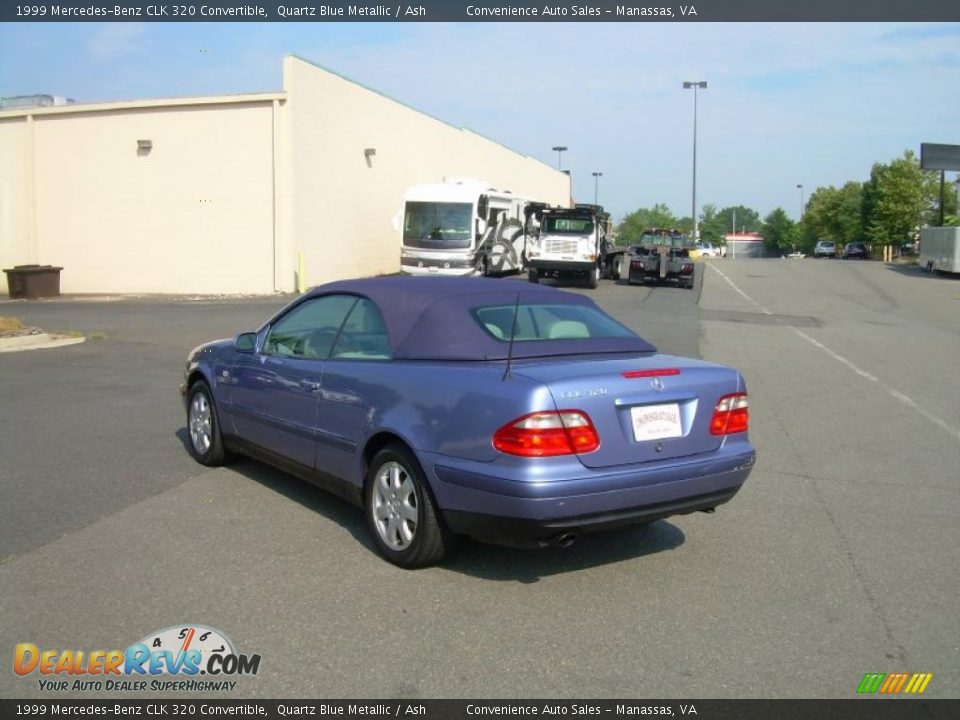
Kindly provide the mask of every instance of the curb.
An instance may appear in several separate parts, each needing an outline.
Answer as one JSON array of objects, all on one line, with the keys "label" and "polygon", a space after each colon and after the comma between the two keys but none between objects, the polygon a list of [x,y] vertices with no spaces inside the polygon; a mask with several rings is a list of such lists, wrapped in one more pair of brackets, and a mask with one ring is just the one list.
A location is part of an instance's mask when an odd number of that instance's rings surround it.
[{"label": "curb", "polygon": [[55,336],[45,333],[41,334],[6,338],[0,338],[0,353],[55,348],[78,344],[85,342],[86,337],[71,337]]}]

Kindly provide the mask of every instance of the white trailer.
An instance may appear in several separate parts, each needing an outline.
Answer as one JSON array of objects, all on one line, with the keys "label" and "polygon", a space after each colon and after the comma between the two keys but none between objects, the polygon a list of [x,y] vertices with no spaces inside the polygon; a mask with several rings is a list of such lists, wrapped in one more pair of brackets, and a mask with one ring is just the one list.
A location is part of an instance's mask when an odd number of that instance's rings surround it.
[{"label": "white trailer", "polygon": [[960,273],[960,227],[932,227],[922,229],[921,234],[919,261],[919,266],[931,272],[938,271],[950,273]]},{"label": "white trailer", "polygon": [[463,276],[475,274],[490,275],[522,270],[523,264],[524,227],[526,200],[506,191],[499,191],[483,180],[450,178],[443,182],[413,186],[405,193],[402,223],[396,223],[401,234],[401,271],[406,274]]}]

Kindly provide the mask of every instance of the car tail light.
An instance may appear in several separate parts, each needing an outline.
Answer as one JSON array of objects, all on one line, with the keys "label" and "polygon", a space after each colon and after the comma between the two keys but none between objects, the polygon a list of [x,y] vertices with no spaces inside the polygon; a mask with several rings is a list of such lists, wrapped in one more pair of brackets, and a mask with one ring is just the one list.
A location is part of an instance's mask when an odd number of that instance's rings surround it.
[{"label": "car tail light", "polygon": [[680,368],[659,368],[657,369],[646,369],[642,370],[626,371],[622,373],[623,377],[629,379],[656,377],[680,375]]},{"label": "car tail light", "polygon": [[748,431],[749,420],[748,403],[747,393],[736,393],[722,397],[716,406],[710,424],[710,431],[712,435],[726,435]]},{"label": "car tail light", "polygon": [[586,413],[576,410],[563,410],[558,412],[539,412],[528,414],[514,420],[497,430],[493,437],[493,444],[496,449],[507,454],[525,457],[544,457],[594,452],[599,446],[600,441],[594,425]]}]

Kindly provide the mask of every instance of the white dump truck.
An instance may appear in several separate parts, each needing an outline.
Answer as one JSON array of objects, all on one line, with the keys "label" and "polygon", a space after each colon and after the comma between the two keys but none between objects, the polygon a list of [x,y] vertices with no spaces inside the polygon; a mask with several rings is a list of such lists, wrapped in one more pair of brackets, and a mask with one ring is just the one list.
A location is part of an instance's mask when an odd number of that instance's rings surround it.
[{"label": "white dump truck", "polygon": [[405,192],[402,221],[398,218],[396,224],[401,236],[401,271],[406,274],[467,275],[477,274],[488,275],[520,271],[523,267],[524,228],[526,200],[508,191],[497,190],[483,180],[452,178],[440,183],[416,185]]},{"label": "white dump truck", "polygon": [[526,260],[529,281],[536,283],[543,277],[566,279],[584,279],[590,288],[596,288],[601,278],[619,279],[621,271],[626,272],[624,249],[618,249],[608,237],[610,230],[610,217],[601,206],[584,204],[571,208],[535,206],[528,224],[528,231],[531,224],[538,226],[535,232],[528,232],[526,240]]}]

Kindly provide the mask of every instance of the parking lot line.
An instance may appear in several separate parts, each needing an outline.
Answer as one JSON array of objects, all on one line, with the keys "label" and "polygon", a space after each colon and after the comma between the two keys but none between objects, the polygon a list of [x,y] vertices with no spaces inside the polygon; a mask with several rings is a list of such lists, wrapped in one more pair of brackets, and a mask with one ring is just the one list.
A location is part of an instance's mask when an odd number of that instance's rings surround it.
[{"label": "parking lot line", "polygon": [[[798,336],[827,354],[863,378],[879,385],[891,396],[946,432],[956,440],[960,442],[960,430],[928,411],[907,395],[887,384],[874,375],[833,350],[798,328],[790,327],[789,329]],[[714,264],[708,265],[721,276],[730,286],[735,291],[765,314],[772,315],[773,313],[750,296]]]}]

